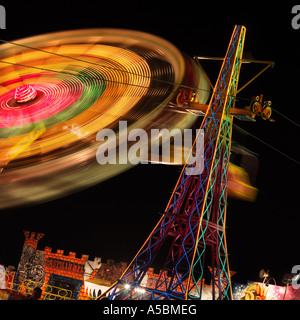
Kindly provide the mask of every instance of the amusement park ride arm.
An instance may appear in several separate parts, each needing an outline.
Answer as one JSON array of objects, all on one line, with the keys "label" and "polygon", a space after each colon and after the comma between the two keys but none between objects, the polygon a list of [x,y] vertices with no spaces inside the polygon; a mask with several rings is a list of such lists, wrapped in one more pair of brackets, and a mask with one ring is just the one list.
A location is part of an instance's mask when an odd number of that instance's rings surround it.
[{"label": "amusement park ride arm", "polygon": [[[272,111],[270,107],[271,105],[271,101],[262,101],[263,95],[259,95],[261,96],[253,97],[250,106],[246,106],[245,108],[235,108],[233,103],[229,110],[229,114],[235,116],[237,119],[247,121],[254,121],[255,116],[261,116],[264,120],[268,120],[274,123],[274,120],[270,118]],[[183,89],[179,93],[176,100],[177,106],[174,106],[183,109],[187,112],[195,114],[195,115],[204,116],[209,106],[209,105],[200,103],[196,101],[197,97],[192,94],[192,89]],[[266,66],[246,83],[236,91],[236,95],[245,88],[259,76],[270,67],[274,68],[274,61],[257,60],[247,59],[241,59],[241,63],[251,63],[266,64]],[[212,90],[214,89],[212,83],[199,62],[199,60],[224,60],[224,58],[212,57],[194,56],[194,60],[195,60],[205,76]]]}]

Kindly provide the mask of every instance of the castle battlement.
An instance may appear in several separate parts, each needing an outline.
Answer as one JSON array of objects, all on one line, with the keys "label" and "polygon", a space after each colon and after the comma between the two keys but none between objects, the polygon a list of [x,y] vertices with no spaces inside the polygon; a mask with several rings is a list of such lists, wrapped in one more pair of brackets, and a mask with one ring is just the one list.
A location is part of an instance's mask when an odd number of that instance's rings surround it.
[{"label": "castle battlement", "polygon": [[28,245],[36,249],[37,247],[38,241],[46,234],[41,233],[37,233],[24,230],[23,232],[25,237],[24,246],[27,245]]},{"label": "castle battlement", "polygon": [[57,249],[56,252],[52,252],[52,248],[50,247],[45,247],[44,251],[46,260],[48,258],[49,258],[61,260],[66,260],[71,261],[75,263],[82,264],[84,264],[87,259],[88,259],[88,255],[84,254],[82,254],[81,258],[77,258],[75,252],[70,251],[68,255],[66,255],[64,254],[64,250]]}]

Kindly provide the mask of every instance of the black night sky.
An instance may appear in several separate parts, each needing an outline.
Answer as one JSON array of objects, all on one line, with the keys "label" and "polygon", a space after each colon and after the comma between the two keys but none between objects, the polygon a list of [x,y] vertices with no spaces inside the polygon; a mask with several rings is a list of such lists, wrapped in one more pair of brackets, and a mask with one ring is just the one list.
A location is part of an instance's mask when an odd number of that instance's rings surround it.
[{"label": "black night sky", "polygon": [[[239,2],[237,6],[231,2],[184,1],[180,3],[173,1],[87,1],[82,2],[66,1],[57,2],[29,1],[15,3],[2,1],[7,13],[7,30],[0,30],[0,39],[12,40],[53,31],[103,27],[135,29],[155,34],[168,40],[190,56],[198,55],[219,57],[224,56],[235,24],[243,24],[247,29],[244,52],[255,59],[275,61],[275,67],[267,71],[238,96],[248,99],[262,92],[267,100],[272,100],[272,107],[299,124],[299,110],[300,30],[294,30],[291,25],[293,4],[287,2],[264,4],[264,8],[253,2]],[[129,262],[133,257],[159,219],[167,204],[180,172],[180,167],[157,165],[140,165],[99,185],[54,201],[30,207],[4,210],[0,213],[0,263],[17,266],[24,241],[23,229],[47,234],[39,243],[39,249],[49,245],[53,250],[61,249],[89,255],[91,260],[96,256]],[[280,285],[283,273],[289,273],[294,265],[300,264],[299,244],[300,217],[299,202],[299,165],[251,137],[233,130],[233,138],[259,155],[259,168],[256,185],[260,189],[256,203],[251,203],[229,199],[227,218],[227,237],[230,268],[238,273],[231,280],[239,282],[258,279],[258,273],[261,268],[270,269],[270,274]],[[275,112],[271,116],[277,121],[273,123],[258,118],[254,124],[233,120],[236,124],[299,162],[299,128]],[[240,85],[246,82],[261,66],[244,64],[241,71]],[[220,62],[206,62],[203,66],[214,83]],[[246,102],[240,99],[236,105],[242,107]]]}]

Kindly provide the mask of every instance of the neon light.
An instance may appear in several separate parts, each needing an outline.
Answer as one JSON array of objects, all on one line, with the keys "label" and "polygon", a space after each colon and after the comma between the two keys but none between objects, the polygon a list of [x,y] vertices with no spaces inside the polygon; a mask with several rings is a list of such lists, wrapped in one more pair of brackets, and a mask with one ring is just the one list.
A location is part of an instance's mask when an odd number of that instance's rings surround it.
[{"label": "neon light", "polygon": [[[130,283],[132,287],[137,287],[169,234],[173,240],[164,264],[154,288],[148,288],[144,295],[152,299],[201,299],[204,269],[207,265],[204,261],[206,249],[209,245],[214,251],[211,263],[215,264],[216,268],[212,268],[213,277],[213,290],[212,295],[213,299],[232,299],[232,294],[225,234],[227,194],[227,176],[230,147],[232,118],[228,116],[229,108],[233,106],[241,63],[245,32],[245,28],[237,25],[234,31],[207,111],[201,127],[205,131],[204,171],[197,177],[185,174],[185,166],[175,188],[165,213],[133,261],[134,271],[125,272],[120,282],[135,278]],[[113,289],[112,297],[119,294],[116,289],[118,284]],[[136,296],[128,295],[126,299],[140,299]]]}]

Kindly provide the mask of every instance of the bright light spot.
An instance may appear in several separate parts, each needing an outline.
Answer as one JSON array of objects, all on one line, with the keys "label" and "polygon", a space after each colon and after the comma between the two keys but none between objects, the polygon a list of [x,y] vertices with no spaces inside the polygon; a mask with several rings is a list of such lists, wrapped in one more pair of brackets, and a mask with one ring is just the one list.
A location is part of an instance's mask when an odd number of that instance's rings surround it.
[{"label": "bright light spot", "polygon": [[135,292],[139,294],[141,294],[145,293],[145,289],[138,287],[140,288],[135,288]]}]

